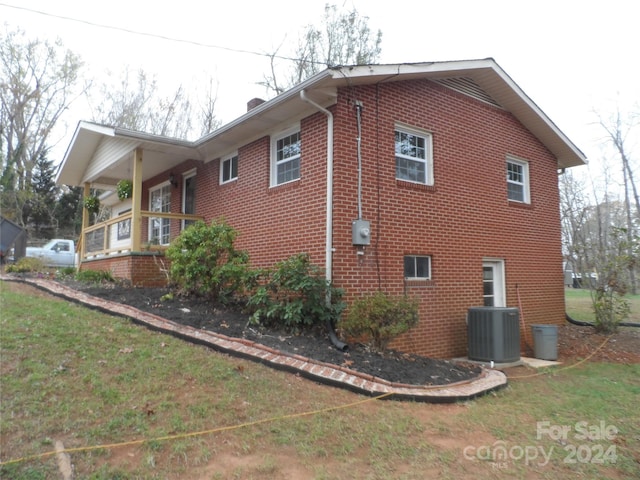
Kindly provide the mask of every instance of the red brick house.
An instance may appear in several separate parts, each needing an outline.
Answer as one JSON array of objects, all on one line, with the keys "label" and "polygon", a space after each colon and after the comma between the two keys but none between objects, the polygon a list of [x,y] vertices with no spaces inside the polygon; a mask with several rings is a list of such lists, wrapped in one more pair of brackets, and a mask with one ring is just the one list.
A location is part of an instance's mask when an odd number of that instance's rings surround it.
[{"label": "red brick house", "polygon": [[467,347],[465,316],[469,307],[483,305],[520,307],[527,323],[561,323],[565,318],[557,174],[586,160],[582,153],[492,59],[466,61],[329,68],[268,102],[252,101],[246,114],[193,143],[85,122],[79,124],[58,173],[57,183],[113,190],[120,179],[133,179],[133,196],[121,202],[114,194],[102,199],[112,207],[112,220],[92,226],[86,214],[80,248],[81,268],[108,269],[136,284],[163,282],[161,249],[191,220],[202,217],[206,222],[222,217],[239,232],[237,247],[248,250],[253,265],[266,266],[300,252],[307,252],[314,263],[326,269],[328,279],[345,290],[347,301],[362,293],[380,289],[393,294],[406,293],[420,298],[420,324],[395,342],[393,347],[437,357],[465,355]]}]

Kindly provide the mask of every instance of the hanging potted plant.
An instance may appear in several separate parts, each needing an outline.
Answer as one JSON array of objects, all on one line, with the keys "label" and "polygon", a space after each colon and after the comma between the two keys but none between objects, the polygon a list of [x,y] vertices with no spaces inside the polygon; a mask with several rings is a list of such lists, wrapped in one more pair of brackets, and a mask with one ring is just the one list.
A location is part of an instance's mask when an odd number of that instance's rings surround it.
[{"label": "hanging potted plant", "polygon": [[121,179],[117,184],[116,189],[117,195],[120,200],[124,200],[131,197],[132,193],[133,184],[131,180],[125,179]]},{"label": "hanging potted plant", "polygon": [[89,212],[90,213],[94,213],[94,214],[98,213],[100,206],[100,202],[97,196],[93,195],[89,195],[89,196],[84,197],[83,204],[84,208],[86,208]]}]

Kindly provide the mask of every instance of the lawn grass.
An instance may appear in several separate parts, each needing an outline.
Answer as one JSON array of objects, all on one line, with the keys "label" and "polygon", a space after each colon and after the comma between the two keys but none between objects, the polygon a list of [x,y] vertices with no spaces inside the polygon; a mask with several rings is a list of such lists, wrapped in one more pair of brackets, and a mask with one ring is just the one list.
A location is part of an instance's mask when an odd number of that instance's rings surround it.
[{"label": "lawn grass", "polygon": [[[594,314],[593,310],[590,290],[586,289],[565,288],[565,294],[566,310],[569,315],[576,320],[590,322],[594,322]],[[625,321],[636,323],[640,323],[640,295],[632,295],[628,294],[623,297],[629,302],[631,308],[629,318]]]},{"label": "lawn grass", "polygon": [[[101,479],[244,478],[263,479],[286,478],[338,479],[367,478],[529,478],[534,471],[537,478],[639,478],[640,425],[637,419],[637,399],[640,392],[640,365],[589,363],[522,380],[514,379],[505,390],[457,405],[436,405],[374,400],[345,391],[318,385],[291,374],[276,371],[134,325],[129,320],[102,314],[62,300],[35,297],[11,291],[0,284],[0,478],[31,479],[60,478],[55,457],[48,454],[60,440],[70,452],[77,478]],[[572,426],[579,422],[613,425],[621,431],[612,442],[590,441],[589,447],[599,444],[616,445],[616,463],[565,463],[567,452],[547,437],[536,439],[536,423],[541,421]],[[512,447],[532,445],[555,450],[551,463],[543,467],[516,459],[507,465],[464,457],[465,447],[493,446],[498,440]],[[191,434],[216,429],[227,429],[201,435]],[[120,446],[94,448],[112,443]]]}]

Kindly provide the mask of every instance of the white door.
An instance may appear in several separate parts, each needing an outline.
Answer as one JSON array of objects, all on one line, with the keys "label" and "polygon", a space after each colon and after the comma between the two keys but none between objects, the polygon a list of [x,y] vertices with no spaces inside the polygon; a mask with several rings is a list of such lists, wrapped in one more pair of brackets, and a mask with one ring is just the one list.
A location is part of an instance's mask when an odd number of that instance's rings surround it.
[{"label": "white door", "polygon": [[504,275],[504,262],[501,260],[485,260],[483,263],[483,294],[484,306],[502,307],[506,306]]}]

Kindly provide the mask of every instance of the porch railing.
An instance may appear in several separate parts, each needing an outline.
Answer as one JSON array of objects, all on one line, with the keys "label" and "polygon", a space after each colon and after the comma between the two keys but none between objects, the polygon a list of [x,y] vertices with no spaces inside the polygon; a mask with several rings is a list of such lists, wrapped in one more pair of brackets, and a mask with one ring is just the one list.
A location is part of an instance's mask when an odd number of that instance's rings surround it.
[{"label": "porch railing", "polygon": [[[98,223],[87,228],[82,232],[80,250],[82,260],[94,259],[116,254],[131,252],[133,247],[133,242],[131,237],[133,216],[131,211],[114,218]],[[199,220],[203,220],[203,216],[193,215],[145,211],[141,211],[142,224],[140,244],[142,251],[157,250],[163,250],[167,248],[169,243],[174,240],[189,223]],[[155,239],[150,236],[151,227],[149,219],[169,219],[168,225],[164,222],[164,228],[168,227],[163,238],[164,242],[159,239]]]}]

